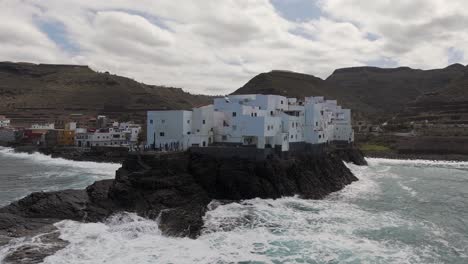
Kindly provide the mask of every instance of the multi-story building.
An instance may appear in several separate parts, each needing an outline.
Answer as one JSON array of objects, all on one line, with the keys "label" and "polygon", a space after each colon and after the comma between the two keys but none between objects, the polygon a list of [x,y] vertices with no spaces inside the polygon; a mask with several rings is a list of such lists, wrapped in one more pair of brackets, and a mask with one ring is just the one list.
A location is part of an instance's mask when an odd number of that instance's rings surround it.
[{"label": "multi-story building", "polygon": [[291,145],[303,143],[318,144],[324,144],[332,142],[354,142],[354,135],[351,125],[351,113],[349,109],[342,109],[335,100],[326,100],[322,97],[307,97],[303,100],[275,95],[232,95],[224,98],[215,98],[213,104],[188,111],[149,111],[147,118],[147,146],[154,149],[185,150],[192,146],[198,146],[203,147],[216,144],[221,145],[254,146],[260,149],[269,148],[276,148],[282,151],[288,151]]}]

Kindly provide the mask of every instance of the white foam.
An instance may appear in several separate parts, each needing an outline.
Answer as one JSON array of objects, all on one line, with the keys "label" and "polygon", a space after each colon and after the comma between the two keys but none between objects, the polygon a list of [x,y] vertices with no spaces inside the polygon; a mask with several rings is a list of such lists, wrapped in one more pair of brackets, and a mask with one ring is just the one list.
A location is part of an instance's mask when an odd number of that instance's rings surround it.
[{"label": "white foam", "polygon": [[0,155],[17,159],[26,159],[29,161],[42,164],[54,166],[58,166],[68,168],[82,169],[91,173],[96,173],[102,175],[107,175],[110,177],[114,177],[117,169],[121,167],[121,164],[115,163],[102,163],[82,161],[74,161],[61,158],[52,158],[51,156],[42,154],[37,152],[31,154],[25,153],[16,152],[11,148],[0,147]]},{"label": "white foam", "polygon": [[373,158],[366,158],[366,159],[370,166],[383,165],[401,165],[424,166],[444,167],[463,168],[468,168],[468,162],[464,161],[453,161],[431,160],[411,160],[395,159]]}]

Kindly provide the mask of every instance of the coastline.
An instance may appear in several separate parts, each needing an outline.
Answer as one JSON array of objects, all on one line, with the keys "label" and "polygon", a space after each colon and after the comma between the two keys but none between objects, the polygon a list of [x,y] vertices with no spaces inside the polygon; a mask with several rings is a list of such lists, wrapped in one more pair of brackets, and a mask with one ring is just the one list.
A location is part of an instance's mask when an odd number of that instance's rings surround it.
[{"label": "coastline", "polygon": [[423,153],[415,154],[417,153],[407,154],[399,153],[392,151],[363,151],[365,158],[382,158],[386,159],[405,160],[418,160],[441,161],[450,161],[459,162],[468,161],[468,155],[454,154],[427,154]]}]

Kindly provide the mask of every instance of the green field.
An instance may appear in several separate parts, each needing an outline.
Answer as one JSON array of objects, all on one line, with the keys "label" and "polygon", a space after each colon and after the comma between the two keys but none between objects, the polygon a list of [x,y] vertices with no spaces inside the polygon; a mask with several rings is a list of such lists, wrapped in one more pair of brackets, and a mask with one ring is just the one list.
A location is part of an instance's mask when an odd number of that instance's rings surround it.
[{"label": "green field", "polygon": [[363,151],[387,151],[391,150],[390,148],[382,145],[368,144],[364,144],[360,146],[360,149]]}]

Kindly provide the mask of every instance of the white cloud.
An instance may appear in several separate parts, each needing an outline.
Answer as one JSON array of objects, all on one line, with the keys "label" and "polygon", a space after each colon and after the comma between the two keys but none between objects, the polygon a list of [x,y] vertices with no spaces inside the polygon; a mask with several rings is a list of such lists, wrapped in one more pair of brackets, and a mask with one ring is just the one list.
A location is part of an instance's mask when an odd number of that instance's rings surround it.
[{"label": "white cloud", "polygon": [[[464,0],[417,0],[413,1],[381,0],[322,0],[319,5],[325,15],[309,20],[291,21],[284,19],[268,0],[230,0],[222,1],[210,0],[188,1],[158,0],[116,0],[98,1],[76,0],[0,1],[0,57],[5,60],[57,63],[72,63],[87,64],[97,70],[108,71],[151,84],[177,86],[194,93],[222,94],[231,92],[259,73],[276,69],[293,70],[326,77],[336,68],[363,65],[370,61],[395,61],[400,65],[426,68],[446,66],[451,50],[457,49],[458,58],[464,58],[463,54],[468,54],[468,33],[464,32],[468,22],[467,5]],[[45,32],[38,26],[38,21],[53,21],[63,26],[67,41],[73,45],[73,52],[63,47],[66,43],[57,44],[49,32]],[[369,38],[369,33],[377,38]]]}]

